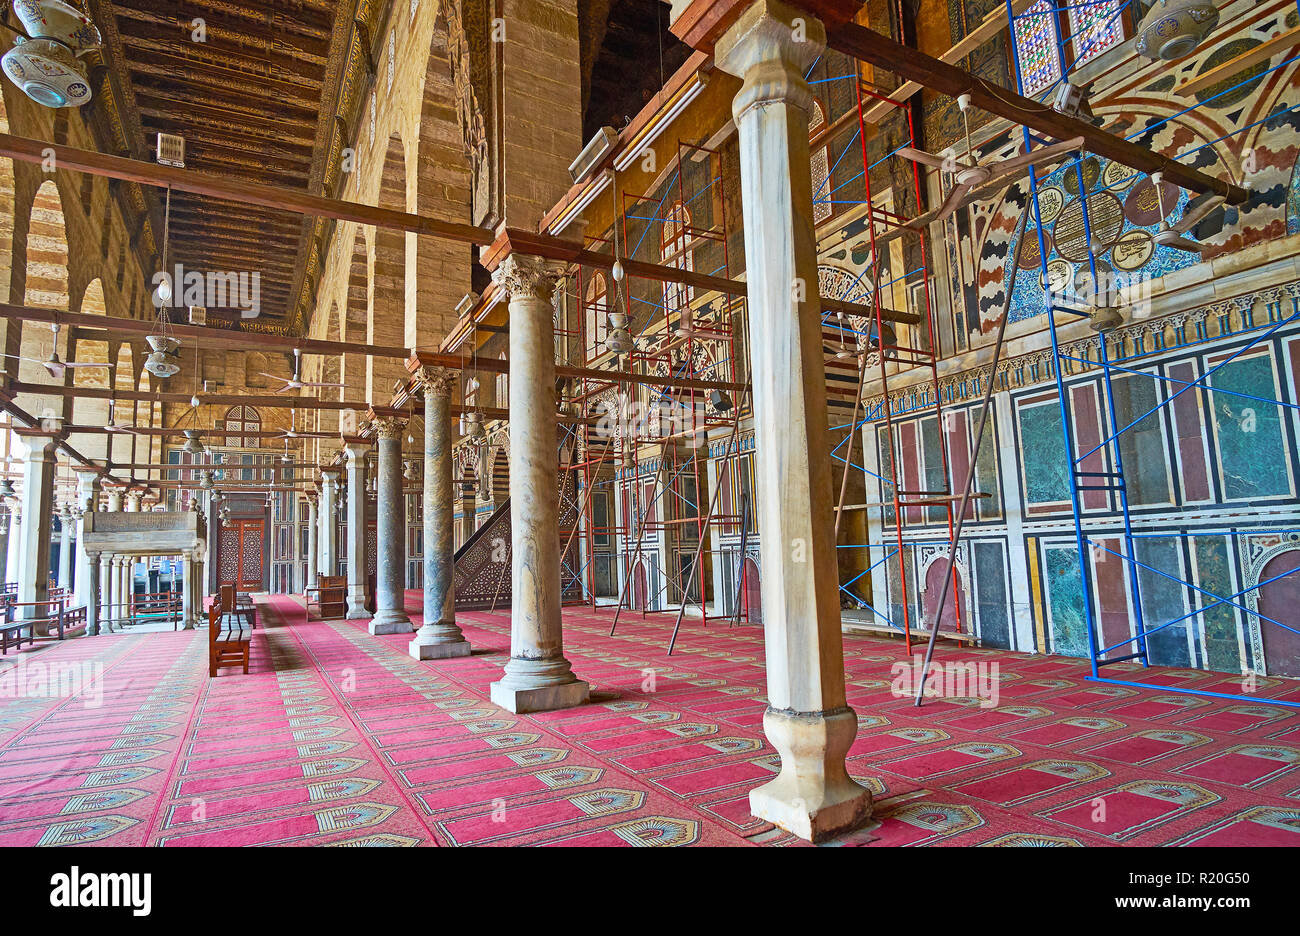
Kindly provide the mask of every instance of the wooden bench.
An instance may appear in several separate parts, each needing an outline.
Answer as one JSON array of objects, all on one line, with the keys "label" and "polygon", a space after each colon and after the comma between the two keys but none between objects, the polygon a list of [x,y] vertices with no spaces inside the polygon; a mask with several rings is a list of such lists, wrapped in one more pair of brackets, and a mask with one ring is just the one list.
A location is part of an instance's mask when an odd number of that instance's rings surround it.
[{"label": "wooden bench", "polygon": [[[11,622],[6,618],[0,626],[0,654],[6,655],[10,645],[20,650],[25,640],[29,645],[34,644],[34,636],[29,624],[25,622]],[[29,632],[24,636],[24,630]]]},{"label": "wooden bench", "polygon": [[346,605],[347,583],[345,576],[318,576],[318,586],[306,590],[306,608],[309,621],[314,606],[317,613],[317,619],[326,620],[346,617]]},{"label": "wooden bench", "polygon": [[[33,645],[36,625],[47,624],[47,630],[57,631],[58,640],[65,639],[66,633],[79,627],[84,630],[87,624],[87,610],[84,606],[76,609],[66,609],[60,600],[30,603],[6,602],[0,604],[0,654],[6,654],[10,646],[20,650],[24,642]],[[43,608],[41,616],[15,621],[19,608],[25,607]]]},{"label": "wooden bench", "polygon": [[241,615],[224,616],[218,601],[214,601],[208,609],[209,639],[209,677],[215,678],[220,667],[242,665],[244,675],[249,673],[251,630]]},{"label": "wooden bench", "polygon": [[223,623],[237,619],[250,630],[256,628],[256,609],[251,598],[245,594],[241,595],[236,593],[234,585],[227,584],[219,586],[219,594],[217,603],[220,609]]}]

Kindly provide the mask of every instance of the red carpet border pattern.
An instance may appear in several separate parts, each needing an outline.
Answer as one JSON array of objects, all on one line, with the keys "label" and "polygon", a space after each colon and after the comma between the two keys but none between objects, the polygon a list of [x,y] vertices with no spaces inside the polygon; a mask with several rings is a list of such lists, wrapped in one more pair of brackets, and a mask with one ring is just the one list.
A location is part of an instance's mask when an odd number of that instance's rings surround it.
[{"label": "red carpet border pattern", "polygon": [[[469,612],[459,619],[476,652],[466,659],[418,662],[406,655],[406,636],[371,637],[362,621],[307,622],[297,599],[274,595],[261,602],[264,627],[255,632],[249,676],[234,669],[206,678],[206,631],[75,639],[7,656],[5,663],[94,665],[103,704],[92,708],[79,698],[0,698],[0,845],[609,845],[613,846],[798,845],[798,839],[748,815],[748,791],[773,776],[780,761],[761,733],[765,683],[761,629],[687,623],[673,657],[663,654],[672,618],[625,613],[611,639],[609,612],[566,608],[566,654],[594,690],[590,705],[522,717],[492,706],[487,692],[509,656],[509,615]],[[844,651],[850,701],[860,720],[848,767],[877,799],[873,824],[835,844],[1042,846],[1117,845],[1300,845],[1300,712],[1269,700],[1300,698],[1296,681],[1264,678],[1250,700],[1211,699],[1178,690],[1239,691],[1234,677],[1196,671],[1148,670],[1142,676],[1169,689],[1145,690],[1088,682],[1083,661],[959,647],[940,647],[937,660],[997,662],[1001,704],[985,709],[974,699],[930,699],[919,709],[890,691],[892,665],[905,659],[899,643],[846,635]],[[1135,666],[1114,672],[1137,679]]]}]

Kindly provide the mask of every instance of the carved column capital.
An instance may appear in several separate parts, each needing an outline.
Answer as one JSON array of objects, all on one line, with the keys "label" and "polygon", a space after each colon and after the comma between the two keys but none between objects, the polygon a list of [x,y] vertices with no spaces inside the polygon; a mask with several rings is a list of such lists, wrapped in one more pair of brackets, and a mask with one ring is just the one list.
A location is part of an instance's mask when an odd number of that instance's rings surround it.
[{"label": "carved column capital", "polygon": [[380,440],[401,440],[406,427],[406,419],[394,416],[379,416],[372,420],[371,424]]},{"label": "carved column capital", "polygon": [[511,299],[537,299],[550,304],[555,285],[565,269],[562,264],[532,256],[511,254],[497,268],[492,275],[493,281],[507,291]]},{"label": "carved column capital", "polygon": [[458,382],[458,372],[444,368],[424,366],[417,371],[417,376],[426,394],[450,398]]}]

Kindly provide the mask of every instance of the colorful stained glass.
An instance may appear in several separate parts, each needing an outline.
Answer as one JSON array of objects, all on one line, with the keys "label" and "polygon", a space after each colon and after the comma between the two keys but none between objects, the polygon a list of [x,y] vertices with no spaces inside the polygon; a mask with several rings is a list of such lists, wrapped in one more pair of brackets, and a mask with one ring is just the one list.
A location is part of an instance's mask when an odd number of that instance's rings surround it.
[{"label": "colorful stained glass", "polygon": [[1123,40],[1122,4],[1117,0],[1075,0],[1069,8],[1069,23],[1076,63],[1083,63]]},{"label": "colorful stained glass", "polygon": [[1062,76],[1062,65],[1059,47],[1060,40],[1055,7],[1047,0],[1040,0],[1027,9],[1016,22],[1015,33],[1019,68],[1024,94],[1032,96],[1050,87]]}]

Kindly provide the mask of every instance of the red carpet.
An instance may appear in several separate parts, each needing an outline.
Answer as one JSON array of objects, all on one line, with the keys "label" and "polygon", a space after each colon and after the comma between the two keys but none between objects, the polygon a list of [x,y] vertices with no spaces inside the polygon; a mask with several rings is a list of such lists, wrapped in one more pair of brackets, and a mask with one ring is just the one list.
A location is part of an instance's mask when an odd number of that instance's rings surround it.
[{"label": "red carpet", "polygon": [[[298,601],[278,595],[265,604],[249,677],[233,669],[207,680],[205,631],[78,639],[8,656],[34,670],[57,664],[89,665],[103,694],[98,708],[76,698],[0,697],[0,845],[290,845],[688,845],[799,844],[793,837],[748,816],[747,791],[774,775],[778,759],[761,734],[764,678],[761,630],[687,623],[673,658],[663,655],[671,617],[626,615],[610,639],[608,613],[566,609],[566,652],[595,695],[587,707],[520,717],[492,706],[486,692],[508,657],[508,616],[470,612],[460,619],[477,653],[469,658],[421,663],[406,656],[407,637],[370,637],[362,622],[306,622]],[[849,769],[877,795],[876,824],[843,840],[854,845],[1300,845],[1300,711],[1269,704],[1269,697],[1300,698],[1295,681],[1261,679],[1257,697],[1237,702],[1180,694],[1178,688],[1236,689],[1224,674],[1160,670],[1143,676],[1170,686],[1168,693],[1089,683],[1082,661],[947,647],[938,660],[998,663],[1000,705],[982,709],[973,698],[934,699],[919,709],[890,692],[891,665],[904,659],[901,644],[869,638],[845,637],[850,698],[861,723]]]}]

